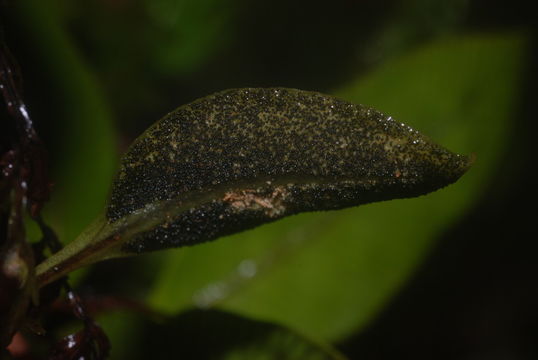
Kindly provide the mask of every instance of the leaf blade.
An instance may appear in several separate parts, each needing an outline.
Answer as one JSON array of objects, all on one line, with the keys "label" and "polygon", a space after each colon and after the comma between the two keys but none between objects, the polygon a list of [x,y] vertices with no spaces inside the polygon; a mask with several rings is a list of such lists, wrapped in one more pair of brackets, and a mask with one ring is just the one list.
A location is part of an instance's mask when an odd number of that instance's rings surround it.
[{"label": "leaf blade", "polygon": [[[520,75],[519,71],[525,55],[525,38],[517,34],[502,34],[453,38],[433,44],[401,58],[391,61],[338,94],[348,99],[363,101],[384,109],[410,122],[450,148],[477,153],[477,160],[463,181],[443,190],[424,197],[345,210],[334,214],[332,225],[315,228],[328,214],[303,214],[251,232],[233,236],[208,246],[204,245],[162,255],[161,275],[147,301],[163,311],[177,313],[187,306],[198,305],[196,295],[216,286],[226,289],[227,284],[237,283],[237,268],[245,259],[261,264],[278,242],[290,236],[290,244],[305,236],[312,245],[292,253],[274,266],[243,282],[209,304],[253,317],[284,323],[312,335],[331,340],[340,338],[366,325],[406,281],[438,236],[467,210],[482,194],[504,149],[503,135],[510,134],[510,116],[516,103]],[[476,94],[469,103],[469,94]],[[388,227],[387,218],[394,222]],[[415,77],[417,70],[422,76]]]},{"label": "leaf blade", "polygon": [[139,236],[134,245],[131,239],[121,249],[127,252],[139,252],[193,244],[223,236],[289,215],[305,211],[335,209],[394,198],[417,196],[447,185],[461,176],[470,164],[467,158],[449,153],[412,129],[370,108],[359,106],[322,94],[291,89],[271,88],[267,89],[233,89],[212,95],[180,108],[165,117],[135,141],[125,156],[113,189],[106,216],[111,223],[142,211],[147,219],[157,212],[172,219],[164,222],[162,226]]},{"label": "leaf blade", "polygon": [[43,285],[75,268],[109,258],[138,254],[144,252],[201,243],[277,220],[283,217],[307,211],[334,210],[378,201],[422,195],[453,183],[467,170],[471,162],[469,158],[449,152],[411,128],[371,108],[354,104],[320,93],[281,88],[250,88],[226,90],[183,106],[166,116],[135,140],[125,155],[111,192],[111,199],[104,218],[100,219],[78,238],[38,267],[38,277]]}]

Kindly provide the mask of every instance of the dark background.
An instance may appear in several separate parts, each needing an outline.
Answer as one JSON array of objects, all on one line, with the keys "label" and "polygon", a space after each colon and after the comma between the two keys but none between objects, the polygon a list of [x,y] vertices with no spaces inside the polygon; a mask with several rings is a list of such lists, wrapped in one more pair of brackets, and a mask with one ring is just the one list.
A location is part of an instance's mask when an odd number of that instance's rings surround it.
[{"label": "dark background", "polygon": [[[223,88],[254,86],[286,86],[328,92],[352,76],[358,76],[388,57],[427,42],[439,35],[475,31],[487,32],[526,29],[532,36],[532,48],[524,73],[521,105],[513,117],[517,132],[508,140],[510,151],[505,153],[482,199],[474,205],[472,211],[445,233],[408,283],[390,302],[378,317],[364,329],[337,344],[337,348],[353,359],[387,359],[404,356],[419,359],[538,359],[538,289],[536,280],[538,273],[536,231],[536,180],[535,173],[536,95],[538,91],[538,45],[535,23],[538,10],[532,1],[451,1],[441,5],[434,1],[362,1],[344,0],[329,2],[276,0],[272,1],[233,2],[239,10],[233,23],[235,39],[224,33],[220,46],[208,46],[212,55],[195,59],[181,71],[149,57],[146,52],[151,48],[151,33],[132,25],[147,21],[146,16],[134,2],[94,0],[71,5],[60,2],[66,26],[84,59],[98,74],[115,115],[121,150],[156,118],[174,107]],[[3,16],[7,39],[23,70],[28,101],[38,116],[51,103],[41,94],[54,90],[47,87],[47,75],[35,71],[37,59],[31,57],[25,46],[24,26],[20,26],[20,17]],[[106,273],[116,269],[114,264],[91,273],[88,281],[93,283],[92,292],[129,291],[129,285],[115,282],[103,283]],[[51,118],[36,116],[39,129],[54,154],[56,136],[66,136]],[[379,44],[380,34],[389,27],[398,34],[389,45]],[[118,56],[132,59],[127,63],[115,63]],[[356,34],[353,40],[341,34]],[[144,335],[150,338],[159,331]],[[126,261],[123,266],[135,266]]]},{"label": "dark background", "polygon": [[[404,290],[394,298],[381,316],[362,333],[341,344],[341,348],[352,358],[392,358],[406,354],[418,359],[533,359],[538,357],[538,288],[536,284],[538,265],[535,256],[537,249],[534,205],[536,201],[536,173],[532,167],[536,153],[534,135],[537,129],[536,107],[538,50],[534,41],[532,56],[525,74],[524,100],[519,113],[514,117],[518,131],[511,144],[513,151],[507,154],[485,196],[472,213],[445,234],[433,252]],[[465,26],[469,28],[486,29],[508,28],[533,25],[536,5],[523,1],[510,3],[482,1],[473,1]]]}]

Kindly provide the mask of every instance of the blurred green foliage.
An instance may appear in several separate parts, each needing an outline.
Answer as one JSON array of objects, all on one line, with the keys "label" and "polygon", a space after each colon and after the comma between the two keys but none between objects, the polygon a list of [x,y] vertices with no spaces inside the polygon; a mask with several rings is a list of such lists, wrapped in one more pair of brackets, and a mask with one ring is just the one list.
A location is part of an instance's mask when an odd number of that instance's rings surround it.
[{"label": "blurred green foliage", "polygon": [[[161,352],[154,349],[167,349],[172,343],[184,359],[260,359],[283,359],[342,360],[346,358],[328,345],[310,339],[279,325],[253,320],[234,314],[216,310],[191,310],[172,318],[168,318],[165,322],[137,317],[125,312],[118,312],[104,319],[109,334],[120,348],[115,351],[114,357],[120,359],[170,359],[170,352]],[[141,347],[131,345],[136,342],[144,343]],[[159,338],[152,335],[156,333],[160,333]],[[126,327],[127,322],[130,326]]]},{"label": "blurred green foliage", "polygon": [[[483,194],[484,186],[494,172],[497,160],[503,149],[503,139],[510,130],[510,119],[518,93],[507,91],[517,86],[524,47],[521,36],[474,36],[446,39],[384,64],[364,78],[336,93],[348,100],[370,104],[419,129],[450,149],[465,153],[475,153],[478,159],[472,170],[453,186],[421,198],[375,204],[338,212],[302,215],[212,243],[162,254],[165,260],[149,302],[157,309],[174,313],[192,305],[208,306],[219,305],[226,309],[254,317],[284,323],[311,335],[328,340],[337,340],[367,323],[405,281],[420,261],[433,241]],[[250,267],[259,267],[259,274],[242,278],[241,267],[246,260]],[[489,86],[493,80],[498,86]]]},{"label": "blurred green foliage", "polygon": [[[216,308],[237,314],[244,328],[262,326],[256,320],[269,321],[323,342],[334,342],[363,329],[404,285],[438,238],[480,200],[494,180],[513,130],[513,117],[518,106],[521,72],[527,60],[525,33],[476,34],[460,26],[466,16],[466,1],[450,1],[438,6],[419,0],[390,7],[369,8],[377,25],[351,16],[344,2],[326,8],[327,16],[342,16],[328,21],[322,5],[277,1],[267,6],[239,1],[150,0],[133,2],[121,0],[56,1],[54,7],[37,0],[29,0],[16,4],[17,22],[38,74],[50,92],[42,91],[47,106],[36,107],[36,118],[51,119],[55,190],[45,216],[67,242],[102,208],[116,161],[116,143],[124,147],[134,135],[175,107],[211,91],[237,86],[307,86],[376,108],[413,127],[455,152],[476,154],[476,165],[456,184],[425,197],[370,205],[342,211],[299,215],[260,228],[195,247],[168,251],[143,258],[100,280],[126,284],[154,310],[172,317],[162,325],[148,322],[143,315],[116,313],[99,317],[113,342],[113,358],[125,358],[162,331],[170,341],[157,343],[159,347],[174,346],[173,332],[199,324],[199,317],[190,316],[193,307]],[[244,346],[233,356],[225,349],[219,358],[250,358],[284,347],[305,346],[300,337],[279,326],[276,346],[273,337]],[[207,320],[206,329],[234,332],[233,328]],[[151,284],[136,277],[142,272],[150,272]],[[222,316],[221,311],[211,311],[204,317]],[[122,132],[115,135],[114,118]]]},{"label": "blurred green foliage", "polygon": [[[219,48],[226,45],[229,40],[229,34],[226,30],[236,1],[229,1],[209,0],[203,1],[191,0],[185,1],[165,0],[145,1],[145,7],[154,28],[148,35],[149,48],[155,71],[164,76],[177,76],[197,69]],[[156,42],[149,40],[157,37],[161,40]]]},{"label": "blurred green foliage", "polygon": [[26,46],[27,56],[40,61],[32,61],[31,72],[39,74],[40,94],[33,94],[44,101],[35,117],[48,120],[46,133],[53,133],[54,137],[45,138],[51,153],[54,200],[45,207],[44,216],[64,242],[72,241],[103,208],[116,165],[117,155],[112,114],[94,75],[89,72],[82,59],[75,49],[71,40],[67,37],[56,13],[39,1],[30,0],[17,3],[16,15],[20,33]]}]

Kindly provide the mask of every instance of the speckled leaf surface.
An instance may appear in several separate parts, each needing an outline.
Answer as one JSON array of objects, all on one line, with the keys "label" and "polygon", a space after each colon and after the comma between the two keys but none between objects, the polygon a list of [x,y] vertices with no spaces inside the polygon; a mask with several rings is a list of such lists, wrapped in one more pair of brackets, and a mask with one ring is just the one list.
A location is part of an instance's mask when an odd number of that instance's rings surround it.
[{"label": "speckled leaf surface", "polygon": [[510,116],[516,100],[518,82],[524,43],[520,37],[491,35],[447,39],[385,64],[366,77],[336,93],[353,102],[371,104],[431,136],[438,142],[462,153],[476,153],[477,160],[471,171],[455,185],[421,198],[369,205],[343,211],[295,216],[276,223],[214,242],[163,254],[161,272],[149,299],[150,304],[163,311],[176,313],[193,304],[203,307],[218,306],[253,317],[284,323],[305,333],[334,341],[365,325],[409,277],[437,237],[479,198],[490,177],[503,150],[503,139],[510,130]]},{"label": "speckled leaf surface", "polygon": [[445,186],[457,180],[468,169],[469,161],[467,157],[454,154],[433,143],[415,130],[373,109],[314,92],[279,88],[251,88],[226,90],[181,107],[166,116],[137,139],[124,157],[113,188],[106,216],[109,222],[121,221],[141,211],[145,217],[163,216],[162,223],[129,239],[121,246],[121,251],[135,253],[196,244],[257,226],[298,212],[337,209],[383,200],[421,195]]},{"label": "speckled leaf surface", "polygon": [[297,213],[322,210],[334,210],[378,201],[422,195],[454,183],[468,168],[471,162],[468,157],[455,154],[434,143],[413,129],[373,109],[314,92],[280,88],[249,88],[225,90],[180,107],[166,116],[136,139],[122,159],[121,166],[112,188],[110,201],[104,216],[99,218],[78,238],[37,267],[38,280],[42,285],[75,268],[105,259],[200,243],[245,230]]}]

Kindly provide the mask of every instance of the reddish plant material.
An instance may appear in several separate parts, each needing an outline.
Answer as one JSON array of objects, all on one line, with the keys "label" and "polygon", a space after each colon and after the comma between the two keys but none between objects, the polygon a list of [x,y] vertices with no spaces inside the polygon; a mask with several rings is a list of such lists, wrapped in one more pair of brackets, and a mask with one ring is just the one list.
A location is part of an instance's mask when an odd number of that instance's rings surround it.
[{"label": "reddish plant material", "polygon": [[50,360],[66,360],[85,359],[96,360],[105,359],[108,355],[110,351],[110,344],[108,338],[104,332],[88,315],[84,304],[78,295],[70,289],[67,294],[67,298],[74,315],[84,322],[84,328],[78,332],[65,337],[55,345],[49,357]]},{"label": "reddish plant material", "polygon": [[108,339],[102,329],[92,321],[88,320],[82,330],[74,334],[71,334],[62,339],[54,348],[51,354],[48,358],[50,360],[76,360],[80,359],[97,360],[104,359],[108,356],[110,347]]},{"label": "reddish plant material", "polygon": [[2,114],[3,120],[1,126],[3,130],[0,159],[0,283],[2,296],[0,300],[0,317],[4,320],[0,327],[0,345],[7,345],[23,318],[32,296],[36,294],[34,278],[35,268],[33,252],[26,240],[23,216],[26,208],[32,217],[36,217],[48,196],[50,188],[47,171],[46,151],[34,128],[22,97],[22,83],[17,66],[0,33],[0,93],[4,100],[6,112]]},{"label": "reddish plant material", "polygon": [[[22,96],[22,79],[19,68],[4,41],[1,27],[0,30],[0,94],[4,100],[5,110],[0,108],[2,134],[0,140],[0,317],[3,321],[0,325],[0,345],[7,346],[11,343],[9,350],[13,356],[17,342],[12,341],[12,336],[17,330],[27,313],[31,298],[36,292],[34,273],[35,259],[42,260],[44,246],[48,247],[53,253],[59,250],[61,246],[53,230],[45,224],[39,214],[44,204],[49,198],[51,188],[48,171],[48,155],[43,143],[37,133]],[[79,332],[69,335],[56,344],[51,353],[50,359],[105,359],[108,355],[110,347],[108,338],[98,325],[89,317],[81,300],[68,286],[67,279],[63,278],[59,281],[67,291],[68,304],[74,315],[84,323],[84,328]],[[23,216],[26,210],[38,224],[43,234],[43,241],[32,249],[26,239]],[[33,307],[30,314],[40,310],[44,304],[48,304],[60,293],[53,290],[54,295],[48,299],[44,292],[41,307]]]},{"label": "reddish plant material", "polygon": [[12,126],[1,125],[5,127],[15,129],[15,133],[9,141],[12,148],[2,155],[2,171],[3,183],[13,186],[18,185],[18,191],[22,192],[21,201],[26,203],[32,217],[37,217],[44,203],[49,199],[50,189],[50,183],[48,173],[48,156],[45,148],[35,129],[31,118],[22,97],[22,82],[19,70],[9,50],[2,39],[0,39],[0,90],[8,113],[7,122],[11,120]]}]

